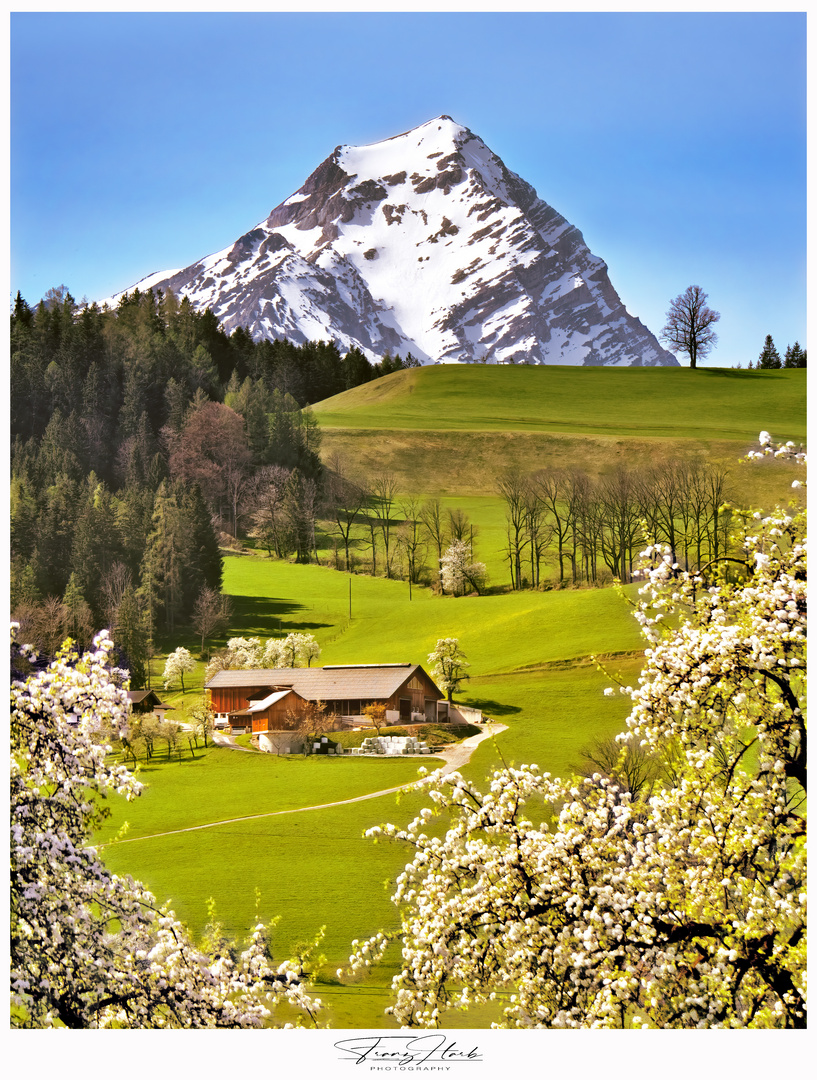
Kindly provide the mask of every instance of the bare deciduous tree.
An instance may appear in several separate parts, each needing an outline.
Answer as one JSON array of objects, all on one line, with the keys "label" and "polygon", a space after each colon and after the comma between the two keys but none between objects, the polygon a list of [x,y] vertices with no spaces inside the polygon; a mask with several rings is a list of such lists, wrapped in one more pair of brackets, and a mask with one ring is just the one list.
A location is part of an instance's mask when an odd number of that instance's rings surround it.
[{"label": "bare deciduous tree", "polygon": [[200,735],[204,742],[206,748],[208,744],[208,738],[214,730],[215,726],[214,714],[207,701],[203,701],[191,709],[190,713],[194,726],[196,741]]},{"label": "bare deciduous tree", "polygon": [[102,585],[103,606],[108,627],[112,628],[116,626],[119,609],[126,594],[132,585],[132,573],[122,561],[116,561],[110,569]]},{"label": "bare deciduous tree", "polygon": [[613,737],[596,739],[582,750],[580,763],[576,768],[578,775],[590,777],[597,773],[613,781],[623,789],[631,793],[633,801],[641,797],[648,798],[652,787],[662,774],[662,764],[656,756],[647,752],[642,746],[629,742],[624,747]]},{"label": "bare deciduous tree", "polygon": [[720,319],[720,314],[707,306],[707,294],[698,285],[689,287],[672,301],[666,317],[666,322],[660,336],[674,351],[689,355],[690,368],[696,368],[698,358],[704,359],[717,342],[717,335],[711,327]]},{"label": "bare deciduous tree", "polygon": [[197,599],[193,611],[192,626],[201,637],[201,653],[204,654],[205,639],[226,629],[232,610],[232,602],[229,596],[223,595],[216,590],[204,585]]},{"label": "bare deciduous tree", "polygon": [[283,466],[265,466],[256,475],[253,481],[253,492],[255,507],[252,517],[254,527],[253,534],[263,545],[271,556],[273,552],[279,558],[286,558],[293,550],[284,510],[290,471]]},{"label": "bare deciduous tree", "polygon": [[352,570],[351,551],[351,532],[366,502],[367,494],[365,486],[355,482],[347,475],[344,460],[337,454],[333,454],[329,461],[329,470],[325,485],[325,508],[327,514],[333,521],[344,547],[347,569]]},{"label": "bare deciduous tree", "polygon": [[297,731],[303,738],[303,752],[305,756],[312,752],[314,742],[327,728],[330,722],[326,713],[326,705],[320,701],[306,701],[296,709],[288,709],[286,715],[286,722],[289,726],[289,730]]},{"label": "bare deciduous tree", "polygon": [[[440,500],[436,498],[425,502],[420,511],[420,519],[426,531],[430,541],[437,550],[437,564],[439,568],[446,542]],[[438,572],[440,583],[442,580],[441,567]]]},{"label": "bare deciduous tree", "polygon": [[502,473],[497,482],[497,488],[506,505],[507,549],[512,589],[522,589],[522,562],[523,552],[530,542],[530,538],[526,535],[528,486],[526,478],[516,469],[509,469]]},{"label": "bare deciduous tree", "polygon": [[391,577],[390,545],[392,520],[391,515],[397,493],[397,480],[393,473],[386,470],[373,476],[370,482],[373,506],[383,539],[384,553],[387,579]]},{"label": "bare deciduous tree", "polygon": [[402,501],[400,510],[404,520],[398,531],[398,546],[405,554],[411,599],[411,585],[418,582],[420,573],[424,567],[426,550],[422,535],[421,522],[421,515],[422,509],[418,501],[413,497],[409,497]]}]

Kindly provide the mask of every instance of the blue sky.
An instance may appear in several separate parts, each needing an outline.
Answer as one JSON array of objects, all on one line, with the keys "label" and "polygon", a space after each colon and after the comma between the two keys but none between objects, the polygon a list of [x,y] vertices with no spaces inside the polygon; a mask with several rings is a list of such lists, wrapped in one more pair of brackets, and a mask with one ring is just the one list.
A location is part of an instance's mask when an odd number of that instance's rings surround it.
[{"label": "blue sky", "polygon": [[611,279],[627,309],[658,334],[671,299],[691,284],[701,285],[720,314],[719,344],[708,363],[727,366],[756,360],[769,332],[782,353],[788,343],[806,343],[806,21],[804,13],[340,13],[142,13],[24,13],[11,15],[11,290],[34,304],[50,286],[65,283],[77,299],[106,297],[156,270],[183,266],[227,245],[269,214],[339,143],[368,144],[445,113],[474,131],[543,198],[581,230],[591,250],[607,262]]}]

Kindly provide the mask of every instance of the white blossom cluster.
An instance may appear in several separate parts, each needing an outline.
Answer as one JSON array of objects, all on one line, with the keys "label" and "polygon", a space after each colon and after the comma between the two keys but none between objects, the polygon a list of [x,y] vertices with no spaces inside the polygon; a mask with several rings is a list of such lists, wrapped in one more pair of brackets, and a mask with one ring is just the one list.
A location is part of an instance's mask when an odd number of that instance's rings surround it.
[{"label": "white blossom cluster", "polygon": [[226,650],[214,656],[207,666],[205,672],[205,681],[209,681],[218,670],[261,669],[269,669],[310,665],[312,660],[320,656],[321,649],[313,635],[291,632],[283,639],[270,638],[263,644],[259,638],[234,637],[228,640]]},{"label": "white blossom cluster", "polygon": [[[805,466],[807,462],[807,456],[802,447],[798,448],[794,442],[790,441],[783,443],[774,443],[769,432],[761,431],[759,436],[760,450],[756,451],[751,451],[745,456],[747,461],[759,460],[771,456],[777,459],[783,459],[790,460]],[[803,481],[795,480],[791,483],[793,488],[800,488],[805,486]]]},{"label": "white blossom cluster", "polygon": [[93,650],[79,657],[68,642],[47,669],[11,683],[11,957],[11,1026],[88,1028],[257,1027],[268,1022],[274,1004],[285,1000],[312,1017],[321,1003],[310,1000],[293,965],[273,967],[265,925],[256,924],[244,951],[236,956],[228,943],[209,953],[195,946],[184,927],[136,881],[110,873],[88,841],[108,812],[101,799],[112,790],[132,799],[141,787],[126,767],[108,762],[109,747],[97,741],[99,731],[118,729],[126,721],[130,706],[126,693],[112,680],[109,659],[113,644],[105,631],[95,639]]},{"label": "white blossom cluster", "polygon": [[540,775],[534,765],[496,771],[486,793],[457,774],[427,779],[432,803],[403,831],[387,825],[370,833],[410,843],[415,855],[398,879],[393,899],[401,914],[400,931],[355,944],[349,970],[364,972],[394,939],[402,942],[402,966],[394,981],[393,1015],[405,1026],[435,1027],[447,1009],[500,998],[502,1026],[712,1028],[806,1026],[806,730],[804,710],[806,583],[805,516],[779,512],[751,518],[751,533],[743,539],[743,558],[693,575],[672,564],[665,549],[650,547],[638,615],[647,640],[646,663],[637,688],[623,687],[633,702],[622,744],[639,744],[666,763],[662,781],[638,799],[602,775],[568,781]]},{"label": "white blossom cluster", "polygon": [[479,592],[486,580],[487,570],[484,563],[473,561],[471,545],[464,540],[454,539],[440,560],[442,588],[446,591],[457,596],[469,589],[474,589]]},{"label": "white blossom cluster", "polygon": [[183,674],[195,670],[195,662],[189,650],[183,647],[178,647],[168,655],[163,674],[163,685],[165,689],[169,689],[171,685],[179,681],[183,683]]},{"label": "white blossom cluster", "polygon": [[466,671],[470,664],[461,649],[458,638],[449,637],[438,639],[434,649],[428,656],[428,661],[432,675],[440,689],[445,693],[450,695],[457,691],[462,683],[470,678]]}]

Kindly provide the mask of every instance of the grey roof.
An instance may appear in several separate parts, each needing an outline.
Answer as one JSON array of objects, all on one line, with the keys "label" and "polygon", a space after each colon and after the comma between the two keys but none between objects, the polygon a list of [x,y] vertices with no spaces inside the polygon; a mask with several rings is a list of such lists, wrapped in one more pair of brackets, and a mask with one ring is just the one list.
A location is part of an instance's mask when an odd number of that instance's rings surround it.
[{"label": "grey roof", "polygon": [[290,687],[307,700],[320,701],[359,699],[376,700],[389,698],[419,670],[435,685],[419,665],[405,664],[329,666],[319,668],[247,669],[218,671],[206,684],[206,688],[249,687],[255,688],[268,687]]},{"label": "grey roof", "polygon": [[130,701],[133,705],[143,703],[148,699],[154,699],[154,707],[159,707],[170,710],[170,707],[161,701],[156,692],[152,690],[142,690],[136,691],[128,689],[127,694]]}]

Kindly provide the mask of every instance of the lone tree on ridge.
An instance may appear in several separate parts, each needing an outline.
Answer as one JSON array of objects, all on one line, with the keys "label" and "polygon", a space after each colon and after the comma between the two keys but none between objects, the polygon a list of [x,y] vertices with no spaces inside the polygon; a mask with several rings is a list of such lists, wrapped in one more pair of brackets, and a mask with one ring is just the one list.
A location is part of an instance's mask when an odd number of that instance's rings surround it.
[{"label": "lone tree on ridge", "polygon": [[674,350],[689,356],[691,368],[696,368],[698,357],[704,359],[717,342],[717,335],[711,327],[720,319],[720,314],[706,306],[707,295],[698,285],[689,287],[672,301],[660,337]]}]

